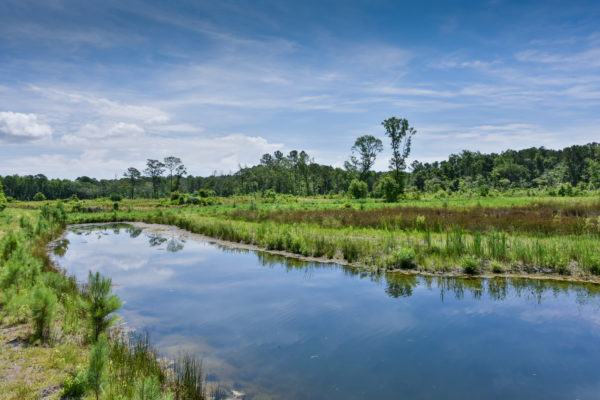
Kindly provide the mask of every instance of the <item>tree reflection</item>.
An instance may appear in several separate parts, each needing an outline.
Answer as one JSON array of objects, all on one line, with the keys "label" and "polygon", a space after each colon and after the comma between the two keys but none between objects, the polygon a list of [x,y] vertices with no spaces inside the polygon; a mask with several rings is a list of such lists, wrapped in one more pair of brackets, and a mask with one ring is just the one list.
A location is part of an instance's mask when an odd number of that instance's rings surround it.
[{"label": "tree reflection", "polygon": [[148,234],[145,236],[147,236],[150,246],[153,247],[158,246],[162,244],[167,241],[167,238],[157,234]]},{"label": "tree reflection", "polygon": [[59,241],[58,241],[54,248],[53,249],[53,253],[59,257],[63,257],[68,249],[70,242],[68,239],[63,239]]},{"label": "tree reflection", "polygon": [[127,228],[126,231],[129,234],[130,238],[137,238],[142,232],[142,228],[132,226],[132,227]]},{"label": "tree reflection", "polygon": [[412,296],[413,292],[413,288],[417,286],[418,284],[416,275],[409,275],[397,273],[390,273],[386,275],[387,286],[385,291],[389,296],[394,298],[403,297],[408,297]]},{"label": "tree reflection", "polygon": [[183,249],[184,247],[183,241],[180,241],[173,237],[171,237],[167,244],[167,251],[172,252],[177,252]]}]

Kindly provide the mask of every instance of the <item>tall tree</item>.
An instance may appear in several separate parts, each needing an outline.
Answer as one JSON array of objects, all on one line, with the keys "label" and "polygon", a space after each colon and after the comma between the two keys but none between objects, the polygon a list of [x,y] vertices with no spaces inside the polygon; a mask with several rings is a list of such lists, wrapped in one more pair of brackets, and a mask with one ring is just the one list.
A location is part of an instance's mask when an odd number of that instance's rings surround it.
[{"label": "tall tree", "polygon": [[134,197],[134,191],[136,182],[140,179],[141,175],[140,171],[133,167],[131,167],[122,175],[129,180],[131,188],[131,193],[130,198],[133,199]]},{"label": "tall tree", "polygon": [[169,172],[169,191],[172,192],[173,188],[172,183],[173,177],[175,174],[177,181],[177,185],[178,187],[180,177],[188,173],[180,158],[172,156],[164,158],[164,166]]},{"label": "tall tree", "polygon": [[165,170],[165,164],[157,160],[151,159],[147,159],[147,167],[144,172],[147,176],[151,178],[153,190],[153,194],[156,199],[157,196],[157,190],[159,181],[161,177]]},{"label": "tall tree", "polygon": [[382,124],[386,130],[386,135],[391,139],[392,157],[390,160],[390,169],[394,172],[394,176],[398,185],[400,194],[404,192],[404,171],[406,168],[406,159],[410,153],[412,136],[416,135],[416,130],[410,126],[407,119],[399,119],[394,116],[383,121]]},{"label": "tall tree", "polygon": [[[376,159],[377,154],[383,150],[383,145],[381,140],[371,135],[365,135],[356,139],[354,144],[351,149],[353,154],[351,155],[350,162],[359,173],[360,180],[365,181]],[[354,154],[358,154],[358,159]]]}]

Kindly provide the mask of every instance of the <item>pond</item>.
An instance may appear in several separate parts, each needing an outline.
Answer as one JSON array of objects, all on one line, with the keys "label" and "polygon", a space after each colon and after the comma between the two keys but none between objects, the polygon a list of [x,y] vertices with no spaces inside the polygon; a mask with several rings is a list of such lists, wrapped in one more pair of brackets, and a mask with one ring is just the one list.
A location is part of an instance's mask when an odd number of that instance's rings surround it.
[{"label": "pond", "polygon": [[208,379],[245,393],[247,399],[528,399],[599,399],[600,393],[600,291],[597,285],[527,279],[435,277],[398,274],[372,275],[334,264],[308,263],[248,250],[233,249],[204,241],[180,230],[145,226],[73,226],[56,248],[57,262],[80,281],[86,281],[89,269],[112,278],[116,292],[126,304],[119,313],[131,328],[148,331],[162,355],[173,357],[185,351],[202,357]]}]

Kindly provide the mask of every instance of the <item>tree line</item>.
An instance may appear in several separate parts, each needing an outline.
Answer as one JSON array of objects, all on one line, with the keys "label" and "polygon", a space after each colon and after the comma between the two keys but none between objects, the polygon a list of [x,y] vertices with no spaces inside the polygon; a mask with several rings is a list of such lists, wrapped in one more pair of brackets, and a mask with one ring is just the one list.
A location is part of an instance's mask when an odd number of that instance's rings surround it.
[{"label": "tree line", "polygon": [[547,190],[549,194],[569,194],[576,190],[600,190],[600,143],[572,146],[559,150],[546,149],[542,147],[519,150],[509,150],[499,153],[484,153],[465,150],[458,154],[453,154],[446,160],[427,163],[416,161],[407,166],[406,161],[410,153],[412,140],[417,131],[406,120],[393,117],[382,122],[392,154],[388,171],[373,171],[373,165],[385,146],[381,140],[372,135],[364,135],[357,138],[350,150],[350,155],[343,168],[319,164],[304,151],[291,150],[287,155],[279,151],[261,156],[257,165],[239,168],[236,172],[227,174],[213,174],[205,177],[188,175],[186,167],[180,158],[172,156],[160,160],[148,159],[144,171],[131,167],[126,170],[121,178],[100,180],[83,175],[74,180],[62,179],[49,179],[42,174],[22,176],[15,175],[0,177],[6,197],[21,200],[32,200],[37,195],[49,199],[69,198],[74,195],[83,199],[106,197],[112,194],[133,198],[164,197],[175,191],[190,193],[203,191],[220,196],[256,194],[263,195],[268,191],[299,196],[310,196],[349,193],[354,197],[384,197],[391,201],[406,192],[476,192],[484,196],[491,190],[529,189],[534,188]]}]

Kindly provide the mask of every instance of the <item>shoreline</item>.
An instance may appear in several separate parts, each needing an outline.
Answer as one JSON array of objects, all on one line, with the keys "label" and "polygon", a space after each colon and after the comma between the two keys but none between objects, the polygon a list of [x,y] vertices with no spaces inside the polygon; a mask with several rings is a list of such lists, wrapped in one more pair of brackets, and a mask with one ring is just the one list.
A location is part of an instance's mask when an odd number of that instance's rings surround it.
[{"label": "shoreline", "polygon": [[[351,263],[343,259],[306,256],[281,250],[271,250],[251,244],[230,241],[188,231],[182,228],[173,225],[132,221],[120,221],[116,222],[106,222],[75,224],[68,224],[60,236],[48,243],[49,256],[52,262],[57,265],[52,249],[54,245],[65,237],[70,227],[103,226],[108,226],[121,224],[137,227],[152,233],[170,232],[178,235],[183,238],[201,241],[233,249],[241,249],[275,255],[307,262],[327,264],[335,264],[355,269],[361,271],[374,273],[378,271],[371,268]],[[472,275],[460,272],[433,272],[417,270],[393,269],[395,270],[379,270],[385,273],[442,277],[477,278],[486,279],[503,277],[504,278],[547,280],[591,284],[600,284],[600,277],[589,276],[585,278],[578,276],[536,273],[532,274],[526,273],[485,273]]]}]

